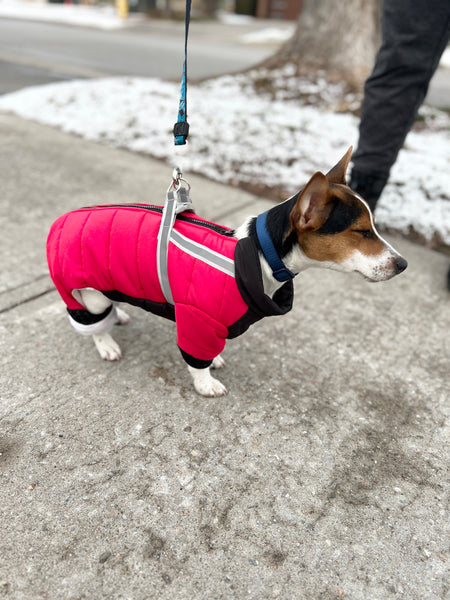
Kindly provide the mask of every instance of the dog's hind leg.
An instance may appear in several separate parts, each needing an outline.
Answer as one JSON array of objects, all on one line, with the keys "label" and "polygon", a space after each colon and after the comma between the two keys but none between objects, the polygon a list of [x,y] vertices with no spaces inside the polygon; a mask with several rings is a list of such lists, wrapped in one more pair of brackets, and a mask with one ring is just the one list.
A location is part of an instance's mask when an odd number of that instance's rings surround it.
[{"label": "dog's hind leg", "polygon": [[96,347],[102,359],[111,361],[115,360],[119,360],[122,356],[122,352],[120,347],[116,341],[112,337],[108,332],[101,334],[93,334],[93,339]]},{"label": "dog's hind leg", "polygon": [[[105,329],[98,333],[92,335],[96,347],[102,359],[113,361],[121,359],[122,353],[120,347],[109,333],[114,323],[128,323],[129,317],[125,311],[114,306],[114,317],[108,320],[108,324],[105,323]],[[114,303],[100,292],[93,289],[87,288],[85,289],[77,290],[77,297],[79,295],[81,302],[88,312],[95,315],[102,314]]]}]

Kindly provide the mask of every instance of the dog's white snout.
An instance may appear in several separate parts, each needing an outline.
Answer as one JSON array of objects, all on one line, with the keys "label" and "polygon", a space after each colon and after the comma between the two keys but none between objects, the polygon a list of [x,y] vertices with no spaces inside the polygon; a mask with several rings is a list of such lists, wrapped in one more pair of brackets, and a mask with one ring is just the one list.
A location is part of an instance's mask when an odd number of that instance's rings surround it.
[{"label": "dog's white snout", "polygon": [[379,257],[379,261],[375,260],[371,265],[372,269],[371,273],[361,272],[373,281],[382,281],[390,279],[403,272],[407,267],[407,261],[395,251],[391,251],[389,246],[385,253]]},{"label": "dog's white snout", "polygon": [[388,245],[383,252],[377,255],[366,255],[357,250],[353,252],[349,258],[341,264],[342,270],[349,271],[356,271],[363,275],[368,280],[375,282],[388,280],[404,271],[407,267],[407,261]]}]

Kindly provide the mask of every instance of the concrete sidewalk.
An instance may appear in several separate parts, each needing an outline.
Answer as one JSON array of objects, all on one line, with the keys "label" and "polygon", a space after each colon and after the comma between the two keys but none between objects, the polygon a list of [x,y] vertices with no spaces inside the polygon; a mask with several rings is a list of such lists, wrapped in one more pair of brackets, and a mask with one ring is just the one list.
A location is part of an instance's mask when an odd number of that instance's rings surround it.
[{"label": "concrete sidewalk", "polygon": [[[357,276],[311,271],[297,278],[295,307],[285,318],[265,320],[228,345],[224,355],[229,365],[218,375],[230,390],[226,397],[211,400],[196,396],[176,345],[174,325],[131,307],[132,323],[116,331],[125,355],[120,363],[101,362],[91,341],[72,332],[64,308],[47,275],[44,241],[50,224],[61,212],[88,204],[132,201],[162,203],[172,170],[163,163],[75,138],[49,128],[4,114],[0,116],[1,222],[0,326],[1,330],[0,497],[0,596],[23,600],[127,599],[134,600],[222,599],[375,600],[444,600],[449,595],[448,464],[449,360],[450,298],[443,287],[449,258],[400,239],[391,239],[409,261],[409,270],[393,281],[371,285]],[[186,173],[198,213],[234,227],[244,216],[268,208],[269,202]]]}]

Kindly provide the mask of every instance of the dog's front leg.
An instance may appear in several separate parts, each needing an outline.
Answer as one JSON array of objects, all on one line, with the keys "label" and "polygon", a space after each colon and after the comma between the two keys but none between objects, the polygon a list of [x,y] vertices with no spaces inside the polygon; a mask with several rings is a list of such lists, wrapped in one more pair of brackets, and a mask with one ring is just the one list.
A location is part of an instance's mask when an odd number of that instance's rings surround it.
[{"label": "dog's front leg", "polygon": [[224,385],[210,374],[210,368],[195,368],[188,365],[188,369],[192,376],[195,390],[201,395],[208,397],[218,397],[226,394],[227,390]]}]

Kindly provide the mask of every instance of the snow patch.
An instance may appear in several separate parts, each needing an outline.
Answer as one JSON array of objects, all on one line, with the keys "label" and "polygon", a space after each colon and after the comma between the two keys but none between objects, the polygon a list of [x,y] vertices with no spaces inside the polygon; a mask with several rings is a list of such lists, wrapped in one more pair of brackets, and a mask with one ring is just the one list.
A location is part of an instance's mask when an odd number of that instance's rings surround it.
[{"label": "snow patch", "polygon": [[[331,110],[319,109],[317,105],[305,106],[297,101],[257,93],[248,78],[241,76],[223,76],[189,88],[188,117],[191,126],[188,146],[184,153],[183,172],[196,171],[223,183],[267,186],[279,189],[288,194],[298,191],[315,171],[327,171],[358,139],[358,118],[348,113],[337,114]],[[162,158],[173,164],[179,160],[174,146],[172,130],[176,118],[179,96],[179,84],[154,79],[134,78],[109,78],[94,80],[78,80],[34,87],[0,97],[0,110],[13,112],[21,116],[54,126],[85,138]],[[436,113],[435,128],[410,133],[391,175],[391,180],[377,207],[377,222],[403,233],[413,229],[429,240],[436,238],[450,246],[449,145],[448,116],[425,109],[424,120],[430,120]]]},{"label": "snow patch", "polygon": [[20,0],[0,0],[0,17],[9,18],[35,20],[67,24],[78,26],[92,27],[107,30],[111,30],[118,29],[132,25],[144,17],[137,15],[129,15],[127,19],[120,19],[116,11],[113,6],[96,6],[65,4],[50,4],[43,2],[24,2]]},{"label": "snow patch", "polygon": [[284,29],[269,27],[270,28],[265,28],[258,31],[248,33],[241,36],[241,41],[248,44],[283,43],[291,37],[295,29],[294,27],[291,29]]}]

